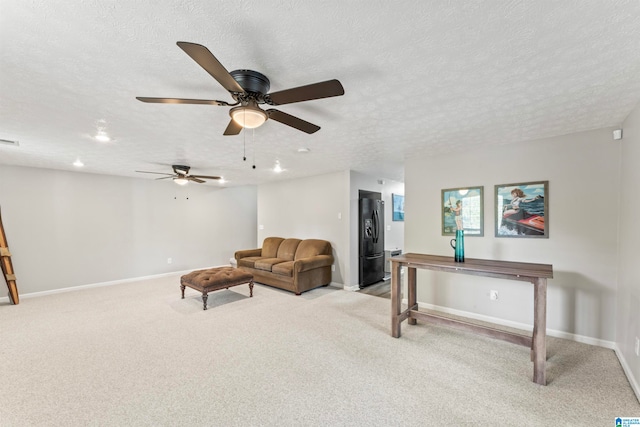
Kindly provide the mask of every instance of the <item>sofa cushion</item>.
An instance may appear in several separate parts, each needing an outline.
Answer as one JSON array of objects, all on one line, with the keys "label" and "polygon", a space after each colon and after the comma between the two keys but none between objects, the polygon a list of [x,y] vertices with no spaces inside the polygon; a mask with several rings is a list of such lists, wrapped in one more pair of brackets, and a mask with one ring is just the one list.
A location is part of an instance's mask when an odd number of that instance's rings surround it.
[{"label": "sofa cushion", "polygon": [[285,260],[290,261],[294,260],[294,256],[297,248],[301,241],[301,239],[289,238],[283,240],[278,249],[277,258]]},{"label": "sofa cushion", "polygon": [[293,277],[293,271],[294,261],[288,261],[280,263],[279,263],[272,266],[272,273],[289,277]]},{"label": "sofa cushion", "polygon": [[296,251],[295,256],[295,260],[305,258],[317,255],[331,255],[331,246],[329,242],[325,240],[313,239],[307,239],[300,242]]},{"label": "sofa cushion", "polygon": [[278,249],[284,238],[276,237],[269,237],[264,240],[262,247],[262,251],[261,256],[267,258],[273,258],[277,257]]},{"label": "sofa cushion", "polygon": [[260,259],[263,259],[263,257],[255,256],[251,257],[247,257],[241,258],[237,260],[237,266],[239,267],[243,267],[254,268],[255,266],[255,262]]},{"label": "sofa cushion", "polygon": [[261,259],[255,261],[254,268],[257,269],[267,271],[272,271],[272,266],[287,261],[279,258],[261,258]]}]

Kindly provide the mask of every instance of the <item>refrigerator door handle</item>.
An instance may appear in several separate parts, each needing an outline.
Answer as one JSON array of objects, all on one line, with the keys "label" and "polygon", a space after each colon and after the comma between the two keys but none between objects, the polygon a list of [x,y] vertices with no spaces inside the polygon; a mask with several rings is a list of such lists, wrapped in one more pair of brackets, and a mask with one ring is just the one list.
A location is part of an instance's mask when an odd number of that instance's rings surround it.
[{"label": "refrigerator door handle", "polygon": [[375,244],[376,241],[376,220],[375,211],[373,211],[372,214],[372,239]]},{"label": "refrigerator door handle", "polygon": [[374,210],[373,213],[374,236],[374,242],[377,243],[379,234],[378,224],[379,226],[378,219],[378,214],[377,210]]}]

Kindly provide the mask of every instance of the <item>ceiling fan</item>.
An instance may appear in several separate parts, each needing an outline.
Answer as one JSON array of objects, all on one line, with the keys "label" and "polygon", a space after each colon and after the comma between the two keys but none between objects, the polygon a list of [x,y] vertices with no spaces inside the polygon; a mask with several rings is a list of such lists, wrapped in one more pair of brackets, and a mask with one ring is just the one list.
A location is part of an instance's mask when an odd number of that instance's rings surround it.
[{"label": "ceiling fan", "polygon": [[222,178],[217,176],[193,175],[189,174],[190,168],[189,166],[177,165],[172,165],[173,174],[166,173],[162,173],[146,171],[135,171],[139,173],[143,173],[167,175],[163,177],[157,178],[159,180],[172,178],[174,182],[180,185],[184,185],[191,181],[199,183],[206,183],[205,179],[209,179],[218,180]]},{"label": "ceiling fan", "polygon": [[243,128],[256,128],[263,124],[268,118],[310,134],[318,131],[320,127],[294,116],[272,108],[265,110],[261,109],[258,105],[263,104],[274,106],[344,95],[344,89],[340,82],[335,79],[270,93],[269,94],[270,82],[266,76],[256,71],[243,69],[228,72],[225,68],[205,46],[188,42],[177,42],[178,46],[215,79],[230,93],[235,102],[229,103],[224,101],[212,100],[169,98],[136,97],[139,101],[151,103],[213,105],[235,107],[230,110],[231,119],[223,135],[238,135]]}]

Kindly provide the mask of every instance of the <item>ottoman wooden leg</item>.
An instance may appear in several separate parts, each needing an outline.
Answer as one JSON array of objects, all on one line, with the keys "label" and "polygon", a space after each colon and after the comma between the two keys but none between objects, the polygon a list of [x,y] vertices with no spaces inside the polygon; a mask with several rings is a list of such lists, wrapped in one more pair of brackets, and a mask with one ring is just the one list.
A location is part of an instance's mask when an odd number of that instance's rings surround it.
[{"label": "ottoman wooden leg", "polygon": [[203,310],[207,310],[207,304],[208,294],[205,292],[204,291],[202,295],[203,305]]},{"label": "ottoman wooden leg", "polygon": [[180,289],[181,287],[182,299],[186,298],[185,297],[184,295],[185,291],[185,287],[187,287],[183,284],[181,284]]},{"label": "ottoman wooden leg", "polygon": [[252,281],[249,282],[250,293],[250,297],[252,297],[253,296],[253,292],[254,282]]}]

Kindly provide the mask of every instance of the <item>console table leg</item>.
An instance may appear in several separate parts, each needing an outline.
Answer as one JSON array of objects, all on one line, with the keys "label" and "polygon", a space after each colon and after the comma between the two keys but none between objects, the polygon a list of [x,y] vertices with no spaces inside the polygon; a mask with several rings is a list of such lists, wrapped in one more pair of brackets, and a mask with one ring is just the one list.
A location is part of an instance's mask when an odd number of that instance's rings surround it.
[{"label": "console table leg", "polygon": [[533,340],[534,374],[534,382],[541,385],[546,385],[545,369],[546,359],[546,305],[547,283],[546,278],[538,278],[534,284],[534,327]]},{"label": "console table leg", "polygon": [[401,334],[401,327],[399,319],[399,316],[401,312],[401,296],[400,275],[401,267],[399,263],[391,262],[391,270],[392,275],[391,280],[391,333],[392,337],[399,338]]},{"label": "console table leg", "polygon": [[[408,292],[407,290],[408,298],[408,308],[411,309],[416,305],[416,276],[417,268],[408,268]],[[408,325],[416,325],[417,323],[416,318],[408,318]]]}]

